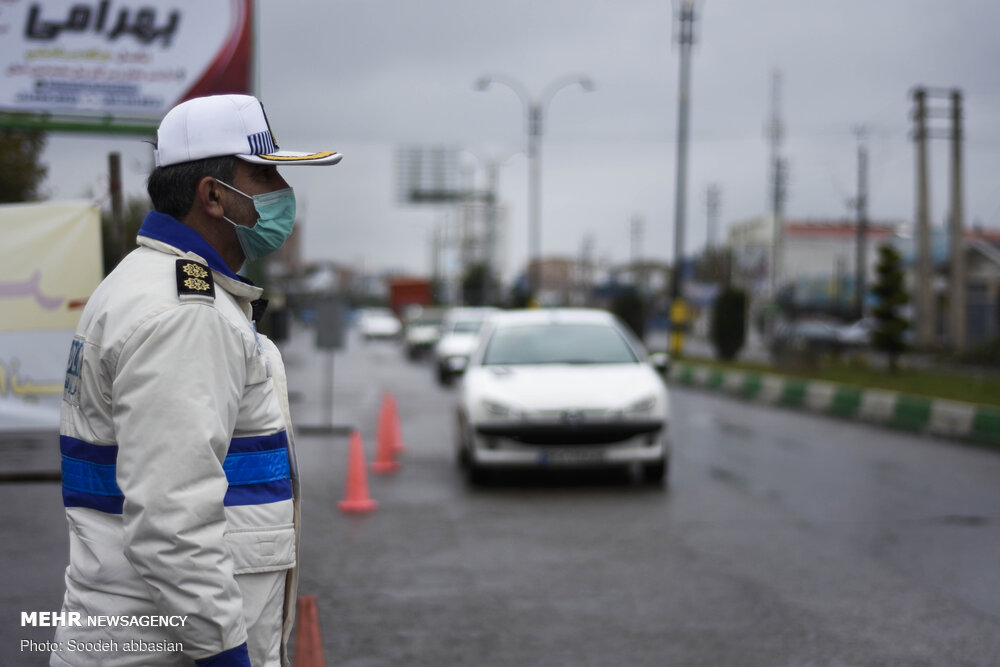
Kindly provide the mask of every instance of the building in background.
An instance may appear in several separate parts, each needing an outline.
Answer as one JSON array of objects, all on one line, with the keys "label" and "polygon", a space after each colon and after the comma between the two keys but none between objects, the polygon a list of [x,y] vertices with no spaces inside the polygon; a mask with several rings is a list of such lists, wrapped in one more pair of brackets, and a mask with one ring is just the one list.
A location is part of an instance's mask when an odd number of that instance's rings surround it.
[{"label": "building in background", "polygon": [[[842,287],[849,282],[852,286],[856,268],[857,224],[852,220],[803,220],[785,219],[783,229],[783,275],[777,280],[780,287],[802,281],[828,281]],[[728,243],[732,253],[733,279],[736,284],[756,294],[766,291],[772,254],[773,220],[772,216],[763,216],[730,226]],[[903,224],[899,222],[869,222],[867,232],[866,259],[866,274],[871,280],[878,255],[878,246],[891,241]]]},{"label": "building in background", "polygon": [[[784,221],[783,273],[778,282],[781,300],[798,308],[837,313],[850,312],[855,292],[857,228],[854,220],[804,220],[788,219]],[[970,346],[1000,335],[1000,230],[974,228],[965,233],[966,270],[966,339]],[[762,216],[731,226],[727,242],[732,254],[733,282],[755,296],[757,301],[767,301],[768,281],[772,251],[773,223],[771,216]],[[869,291],[865,306],[872,306],[870,289],[874,281],[879,246],[888,243],[895,244],[902,256],[911,292],[915,283],[916,252],[911,223],[905,222],[869,222],[866,249],[866,273]],[[947,341],[949,251],[947,230],[941,226],[932,229],[932,253],[935,330],[939,345]]]}]

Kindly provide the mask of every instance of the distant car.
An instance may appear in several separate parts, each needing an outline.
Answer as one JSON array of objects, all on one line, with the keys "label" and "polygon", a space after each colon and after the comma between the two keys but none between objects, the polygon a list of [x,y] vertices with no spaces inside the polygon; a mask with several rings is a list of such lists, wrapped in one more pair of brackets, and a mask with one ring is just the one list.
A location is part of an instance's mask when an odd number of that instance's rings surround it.
[{"label": "distant car", "polygon": [[440,338],[445,314],[445,309],[439,308],[417,306],[407,310],[404,316],[404,338],[409,359],[416,359],[431,351]]},{"label": "distant car", "polygon": [[876,324],[875,318],[871,317],[866,317],[852,323],[845,325],[836,328],[836,336],[839,343],[845,348],[858,348],[869,347],[872,342],[873,334]]},{"label": "distant car", "polygon": [[[852,349],[870,347],[874,344],[874,335],[878,325],[877,318],[869,316],[837,328],[837,340],[844,349]],[[902,335],[903,342],[911,347],[915,341],[915,333],[911,327],[907,326]]]},{"label": "distant car", "polygon": [[470,307],[466,308],[454,308],[448,311],[444,319],[441,338],[434,346],[434,361],[436,373],[439,384],[446,386],[450,385],[456,376],[463,372],[468,359],[478,344],[480,330],[489,317],[499,312],[499,309],[487,307]]},{"label": "distant car", "polygon": [[783,323],[778,325],[772,337],[770,346],[772,355],[778,357],[788,353],[802,353],[817,354],[834,353],[840,350],[842,346],[839,340],[837,327],[823,320],[809,319],[803,319]]},{"label": "distant car", "polygon": [[492,317],[484,332],[481,343],[469,362],[462,382],[457,418],[457,455],[471,482],[479,482],[488,469],[507,467],[628,467],[639,464],[646,480],[652,483],[662,483],[668,468],[670,448],[666,433],[669,417],[669,401],[665,382],[642,346],[614,316],[605,311],[583,309],[508,311]]},{"label": "distant car", "polygon": [[403,326],[389,308],[364,308],[357,313],[357,329],[366,341],[378,339],[395,339],[399,337]]}]

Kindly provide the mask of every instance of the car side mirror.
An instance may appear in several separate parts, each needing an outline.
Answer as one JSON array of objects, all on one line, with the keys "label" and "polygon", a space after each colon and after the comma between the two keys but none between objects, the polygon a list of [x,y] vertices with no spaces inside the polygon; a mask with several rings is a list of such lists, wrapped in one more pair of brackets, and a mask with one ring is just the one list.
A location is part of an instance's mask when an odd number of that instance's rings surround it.
[{"label": "car side mirror", "polygon": [[670,368],[670,355],[665,352],[658,352],[650,355],[649,358],[650,362],[659,373],[665,377],[668,375]]}]

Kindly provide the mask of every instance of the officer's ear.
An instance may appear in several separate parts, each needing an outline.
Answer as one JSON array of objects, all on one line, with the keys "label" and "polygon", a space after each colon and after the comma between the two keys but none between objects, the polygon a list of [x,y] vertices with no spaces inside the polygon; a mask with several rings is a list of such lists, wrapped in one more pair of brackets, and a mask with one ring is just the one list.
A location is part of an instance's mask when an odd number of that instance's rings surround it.
[{"label": "officer's ear", "polygon": [[194,205],[200,208],[208,215],[214,218],[222,219],[224,213],[224,208],[222,204],[222,188],[216,179],[209,176],[204,176],[198,183],[195,194]]}]

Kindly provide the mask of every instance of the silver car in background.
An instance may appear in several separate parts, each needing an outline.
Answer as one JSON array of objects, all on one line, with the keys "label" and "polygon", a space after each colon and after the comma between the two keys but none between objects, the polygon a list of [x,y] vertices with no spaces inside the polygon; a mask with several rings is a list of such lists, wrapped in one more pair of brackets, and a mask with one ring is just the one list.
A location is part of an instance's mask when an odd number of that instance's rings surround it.
[{"label": "silver car in background", "polygon": [[461,375],[467,365],[469,357],[477,347],[481,330],[488,319],[500,310],[496,308],[488,307],[457,307],[449,310],[445,316],[440,339],[434,347],[434,364],[438,382],[443,386],[451,385],[455,377]]},{"label": "silver car in background", "polygon": [[442,308],[418,306],[412,306],[405,311],[403,324],[404,336],[408,359],[415,360],[430,352],[441,338],[441,331],[446,310]]}]

